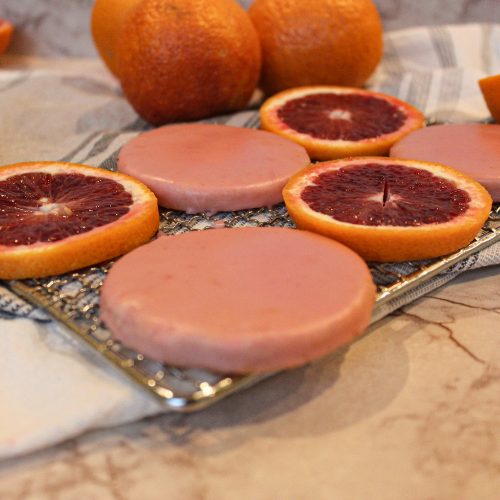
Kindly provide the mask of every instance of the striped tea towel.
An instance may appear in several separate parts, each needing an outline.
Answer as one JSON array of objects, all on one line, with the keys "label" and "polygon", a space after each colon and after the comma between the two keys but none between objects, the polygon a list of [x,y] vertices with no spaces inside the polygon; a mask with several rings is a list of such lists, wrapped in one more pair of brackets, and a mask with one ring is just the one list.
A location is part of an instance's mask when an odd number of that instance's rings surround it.
[{"label": "striped tea towel", "polygon": [[[74,342],[62,326],[14,295],[5,287],[0,287],[0,349],[3,355],[0,371],[0,400],[7,411],[0,411],[0,457],[11,457],[62,441],[90,429],[116,425],[160,412],[161,408],[141,391],[118,376],[95,355]],[[0,107],[2,111],[0,164],[32,160],[65,160],[114,169],[117,154],[122,144],[149,126],[138,118],[122,96],[117,84],[97,60],[49,61],[10,57],[5,59],[0,71]],[[459,122],[486,120],[489,115],[477,85],[478,78],[500,72],[500,24],[471,25],[410,29],[386,34],[384,59],[369,84],[370,88],[397,96],[423,110],[430,120]],[[466,270],[500,263],[500,245],[496,244],[415,290],[384,306],[380,317],[428,292]],[[258,114],[254,109],[208,121],[239,126],[259,126]]]}]

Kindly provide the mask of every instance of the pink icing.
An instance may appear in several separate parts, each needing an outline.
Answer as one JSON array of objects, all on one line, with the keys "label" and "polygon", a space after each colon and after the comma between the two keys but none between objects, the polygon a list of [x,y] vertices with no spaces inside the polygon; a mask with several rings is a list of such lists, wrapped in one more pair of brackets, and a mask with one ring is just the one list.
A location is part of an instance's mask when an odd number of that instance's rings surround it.
[{"label": "pink icing", "polygon": [[300,230],[280,228],[250,228],[208,230],[161,238],[126,255],[114,265],[104,284],[101,297],[102,317],[116,338],[150,357],[179,366],[203,367],[216,371],[242,373],[246,372],[275,370],[302,364],[325,354],[360,334],[369,323],[374,299],[374,287],[369,270],[362,259],[343,245],[322,236]]},{"label": "pink icing", "polygon": [[304,148],[286,139],[268,132],[252,129],[218,125],[194,124],[184,124],[166,126],[144,133],[133,139],[122,148],[118,160],[118,170],[142,181],[155,193],[161,206],[185,211],[189,213],[226,211],[272,205],[282,201],[281,190],[290,176],[309,163],[309,158]]},{"label": "pink icing", "polygon": [[393,146],[390,152],[392,157],[413,159],[441,163],[456,169],[470,176],[483,185],[490,193],[494,201],[500,201],[500,125],[486,124],[455,124],[449,125],[431,126],[414,131]]}]

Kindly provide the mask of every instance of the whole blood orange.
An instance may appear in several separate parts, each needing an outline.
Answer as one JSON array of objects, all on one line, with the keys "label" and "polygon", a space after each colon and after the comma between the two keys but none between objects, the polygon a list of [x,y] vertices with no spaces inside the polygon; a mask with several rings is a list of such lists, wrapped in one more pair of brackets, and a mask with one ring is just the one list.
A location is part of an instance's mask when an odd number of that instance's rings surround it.
[{"label": "whole blood orange", "polygon": [[0,19],[0,54],[4,53],[7,49],[10,43],[14,29],[12,23],[3,19]]},{"label": "whole blood orange", "polygon": [[0,279],[15,279],[41,277],[63,273],[119,256],[148,241],[158,229],[159,217],[156,199],[152,192],[141,183],[125,175],[86,166],[59,162],[29,162],[0,167]]},{"label": "whole blood orange", "polygon": [[368,261],[395,261],[418,260],[440,256],[451,253],[467,245],[476,235],[488,217],[492,203],[490,195],[479,183],[457,171],[439,164],[419,161],[374,157],[361,157],[321,163],[303,170],[293,176],[284,188],[284,199],[290,215],[299,228],[307,229],[331,237],[353,249]]},{"label": "whole blood orange", "polygon": [[94,42],[101,57],[112,73],[117,77],[117,70],[115,57],[119,33],[128,14],[141,0],[96,0],[92,11],[91,24],[91,31]]},{"label": "whole blood orange", "polygon": [[146,120],[155,125],[181,120],[192,120],[241,109],[247,104],[256,86],[259,77],[261,56],[257,34],[247,14],[235,0],[168,0],[142,0],[127,17],[120,32],[116,50],[118,72],[125,95],[138,113]]},{"label": "whole blood orange", "polygon": [[492,76],[490,76],[479,80],[478,82],[485,101],[490,112],[495,121],[500,124],[500,74]]},{"label": "whole blood orange", "polygon": [[381,59],[383,46],[381,20],[374,3],[370,0],[255,0],[249,10],[249,14],[258,32],[262,47],[263,61],[261,84],[265,93],[270,94],[292,87],[323,84],[330,85],[361,86],[373,72]]},{"label": "whole blood orange", "polygon": [[305,147],[312,159],[325,160],[342,158],[347,156],[380,155],[386,154],[394,143],[410,132],[424,125],[424,117],[422,113],[409,104],[394,97],[377,92],[355,88],[331,86],[312,86],[287,90],[274,95],[264,102],[260,112],[262,128],[292,140]]}]

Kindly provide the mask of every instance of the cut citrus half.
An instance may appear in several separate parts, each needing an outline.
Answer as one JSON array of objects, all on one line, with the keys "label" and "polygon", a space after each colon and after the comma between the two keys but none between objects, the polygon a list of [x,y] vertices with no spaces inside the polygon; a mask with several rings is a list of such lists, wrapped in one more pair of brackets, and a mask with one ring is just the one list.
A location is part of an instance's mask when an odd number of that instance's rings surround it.
[{"label": "cut citrus half", "polygon": [[500,121],[500,74],[479,79],[478,83],[480,88],[487,106],[492,116],[498,124]]},{"label": "cut citrus half", "polygon": [[481,185],[471,178],[453,169],[436,163],[375,157],[361,157],[321,163],[304,169],[293,176],[284,188],[284,199],[290,215],[299,228],[310,230],[330,237],[348,246],[367,260],[383,262],[427,259],[451,253],[467,245],[476,235],[488,217],[492,202],[490,195]]},{"label": "cut citrus half", "polygon": [[14,26],[10,22],[0,18],[0,54],[3,54],[7,49],[10,43],[14,29]]},{"label": "cut citrus half", "polygon": [[0,167],[0,279],[16,279],[40,277],[64,273],[119,256],[148,241],[158,228],[159,217],[156,199],[153,193],[141,183],[125,175],[86,166],[59,162],[29,162]]},{"label": "cut citrus half", "polygon": [[263,129],[279,134],[300,144],[307,150],[311,158],[317,160],[337,159],[349,156],[380,155],[386,154],[394,143],[408,133],[424,125],[424,117],[422,113],[409,104],[394,97],[377,92],[355,88],[330,86],[318,86],[314,87],[301,87],[281,92],[268,99],[261,108],[261,123]]}]

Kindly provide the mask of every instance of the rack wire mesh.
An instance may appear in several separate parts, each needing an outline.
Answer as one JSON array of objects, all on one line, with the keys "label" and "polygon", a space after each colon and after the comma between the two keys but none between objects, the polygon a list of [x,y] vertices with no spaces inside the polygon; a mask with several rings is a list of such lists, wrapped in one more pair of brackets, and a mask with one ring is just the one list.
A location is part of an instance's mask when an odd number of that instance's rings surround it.
[{"label": "rack wire mesh", "polygon": [[[103,265],[64,275],[50,278],[9,282],[10,289],[31,303],[44,309],[70,329],[78,339],[99,353],[115,367],[132,379],[172,411],[191,411],[203,408],[229,394],[254,384],[272,374],[237,376],[229,374],[219,374],[197,369],[184,369],[160,363],[147,358],[112,338],[110,333],[99,319],[99,292],[107,273],[112,266],[111,262]],[[383,304],[429,280],[436,275],[463,262],[472,255],[500,240],[500,205],[496,205],[492,211],[490,217],[478,236],[469,246],[449,256],[424,262],[407,262],[400,264],[375,264],[369,266],[378,289],[375,310]],[[193,216],[169,210],[162,210],[161,215],[160,231],[169,235],[195,230],[203,230],[215,227],[268,226],[294,227],[285,207],[282,203],[274,207],[211,215],[202,214]]]}]

